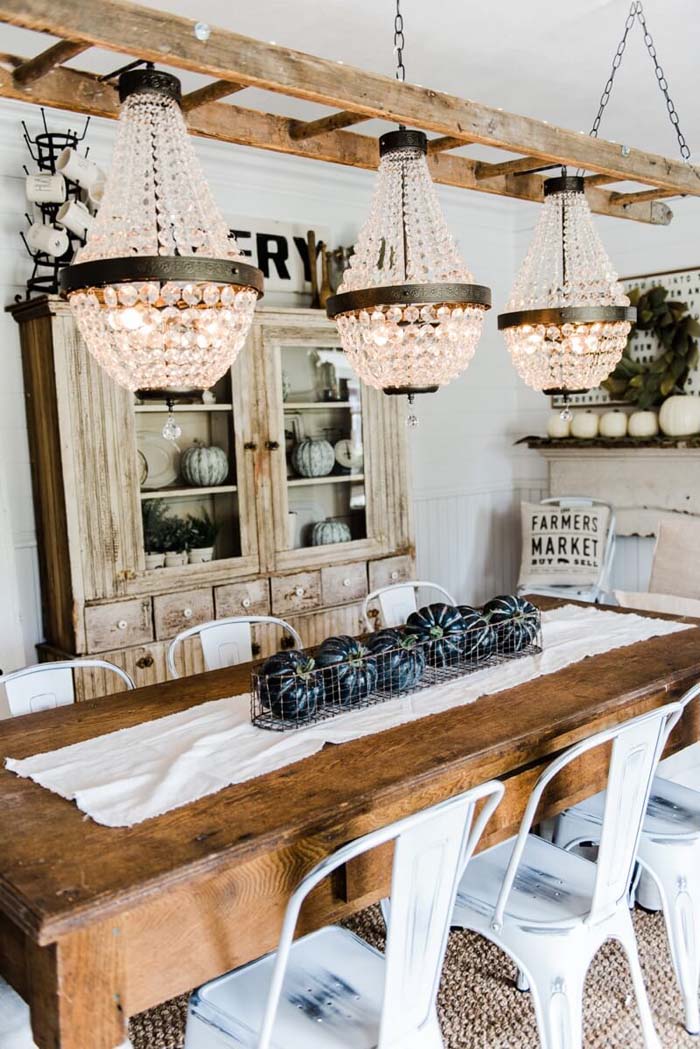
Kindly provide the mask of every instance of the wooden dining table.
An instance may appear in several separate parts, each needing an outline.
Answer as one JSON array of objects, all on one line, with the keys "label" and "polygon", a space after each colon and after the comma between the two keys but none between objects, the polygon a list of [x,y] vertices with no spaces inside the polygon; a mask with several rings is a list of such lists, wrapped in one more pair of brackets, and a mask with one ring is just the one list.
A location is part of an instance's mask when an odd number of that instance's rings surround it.
[{"label": "wooden dining table", "polygon": [[[74,804],[2,767],[0,776],[0,972],[30,1005],[35,1040],[40,1049],[113,1049],[127,1037],[127,1018],[275,948],[289,892],[313,864],[350,839],[495,776],[505,781],[505,798],[486,831],[484,846],[514,834],[532,786],[544,764],[565,747],[595,731],[677,698],[700,677],[700,636],[692,619],[686,630],[583,659],[558,672],[391,730],[325,749],[308,759],[224,790],[131,828],[107,828],[88,819]],[[250,667],[245,665],[177,680],[0,723],[1,756],[21,758],[91,738],[249,689]],[[300,918],[299,934],[341,919],[387,895],[392,853],[386,847],[338,871],[312,893]],[[596,749],[568,768],[545,797],[539,817],[552,815],[604,786],[607,755]],[[700,738],[700,711],[693,704],[669,741],[668,753]],[[545,609],[558,602],[539,600]]]}]

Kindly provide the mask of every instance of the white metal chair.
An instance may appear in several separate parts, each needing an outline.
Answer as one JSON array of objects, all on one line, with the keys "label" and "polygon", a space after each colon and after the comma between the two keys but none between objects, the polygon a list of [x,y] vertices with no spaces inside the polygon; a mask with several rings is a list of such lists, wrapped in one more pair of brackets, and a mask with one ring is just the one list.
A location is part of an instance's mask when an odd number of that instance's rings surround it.
[{"label": "white metal chair", "polygon": [[10,714],[14,716],[29,714],[73,703],[75,699],[74,672],[86,669],[101,669],[117,675],[128,689],[134,689],[135,685],[129,674],[121,668],[107,661],[98,659],[77,659],[77,660],[46,662],[21,669],[0,677],[0,687],[4,688]]},{"label": "white metal chair", "polygon": [[[117,674],[129,691],[135,687],[132,678],[119,667],[106,661],[97,659],[49,662],[24,668],[0,677],[0,686],[4,688],[11,716],[29,714],[73,703],[75,698],[73,672],[82,669],[101,669]],[[36,1049],[31,1030],[29,1006],[5,980],[0,977],[0,1049]],[[131,1049],[131,1043],[126,1041],[120,1049]]]},{"label": "white metal chair", "polygon": [[[673,703],[596,734],[572,746],[550,764],[540,776],[529,799],[517,836],[476,856],[460,882],[452,924],[478,932],[502,948],[516,963],[520,972],[518,987],[532,990],[542,1049],[579,1049],[582,1041],[582,1004],[584,980],[592,958],[604,942],[611,938],[620,941],[629,960],[646,1049],[661,1049],[644,986],[627,899],[643,815],[656,766],[666,740],[682,709],[679,703]],[[586,752],[612,740],[607,796],[597,865],[529,833],[545,788],[560,771]]]},{"label": "white metal chair", "polygon": [[230,617],[211,621],[191,627],[179,633],[170,644],[167,654],[167,664],[170,675],[174,678],[179,677],[175,661],[177,650],[186,639],[199,635],[206,670],[215,670],[251,661],[253,656],[252,625],[267,624],[279,627],[292,639],[296,648],[303,648],[302,639],[296,630],[284,620],[276,617],[260,615]]},{"label": "white metal chair", "polygon": [[431,590],[439,594],[444,603],[456,606],[456,601],[441,585],[428,581],[411,580],[394,583],[368,593],[363,605],[362,614],[367,630],[372,631],[374,626],[369,616],[369,608],[375,601],[379,606],[382,626],[386,628],[402,626],[410,614],[418,609],[417,595],[420,589]]},{"label": "white metal chair", "polygon": [[[436,998],[458,879],[503,794],[503,785],[492,781],[352,841],[313,868],[292,894],[285,914],[278,950],[202,987],[190,997],[184,1049],[351,1049],[443,1049],[437,1017]],[[334,870],[361,854],[390,841],[395,841],[392,881],[392,917],[384,956],[355,935],[338,927],[327,927],[292,943],[300,908],[310,891]],[[485,801],[475,819],[475,804]]]},{"label": "white metal chair", "polygon": [[550,505],[565,508],[586,507],[607,507],[609,511],[608,524],[604,550],[598,579],[594,584],[582,586],[572,585],[530,585],[518,581],[517,594],[529,593],[543,596],[564,597],[597,603],[605,600],[610,590],[610,579],[614,560],[616,536],[616,523],[613,507],[604,501],[584,496],[549,497],[542,500],[540,505],[545,506]]},{"label": "white metal chair", "polygon": [[[663,909],[674,969],[684,1003],[686,1031],[691,1034],[700,1034],[700,1011],[698,1007],[698,987],[700,980],[700,768],[697,764],[678,775],[677,782],[663,778],[663,763],[660,772],[654,778],[639,843],[638,861],[642,876],[636,888],[637,901],[650,909]],[[558,819],[555,830],[555,840],[562,848],[571,849],[583,844],[599,842],[607,795],[602,792],[563,813]],[[682,710],[700,694],[700,683],[685,693],[679,702]]]}]

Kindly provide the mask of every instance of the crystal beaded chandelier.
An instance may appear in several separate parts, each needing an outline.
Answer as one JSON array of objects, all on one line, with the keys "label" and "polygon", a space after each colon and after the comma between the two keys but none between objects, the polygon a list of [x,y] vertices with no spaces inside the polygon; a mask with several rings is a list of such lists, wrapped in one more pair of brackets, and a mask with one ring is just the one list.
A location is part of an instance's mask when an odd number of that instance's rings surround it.
[{"label": "crystal beaded chandelier", "polygon": [[[481,334],[484,315],[491,303],[490,289],[475,284],[446,225],[427,164],[427,138],[422,132],[402,128],[381,136],[378,180],[369,216],[360,233],[351,261],[336,295],[328,299],[327,314],[337,322],[342,344],[354,370],[365,383],[390,394],[432,393],[459,375],[469,364]],[[398,57],[397,80],[405,80],[403,61],[403,21],[397,1],[395,27],[395,47]]]},{"label": "crystal beaded chandelier", "polygon": [[[593,225],[584,190],[583,177],[567,177],[565,169],[560,177],[544,181],[544,205],[527,255],[518,274],[505,313],[498,317],[498,327],[502,330],[516,370],[530,387],[545,393],[564,395],[564,418],[570,416],[568,402],[570,395],[597,387],[612,372],[621,357],[636,316]],[[596,138],[627,43],[627,37],[636,20],[640,25],[684,162],[690,161],[690,151],[680,128],[678,116],[644,16],[642,0],[633,0],[590,134]]]},{"label": "crystal beaded chandelier", "polygon": [[208,388],[229,368],[243,345],[252,322],[256,301],[262,294],[262,273],[242,260],[239,249],[211,195],[188,135],[180,107],[180,83],[177,77],[149,68],[124,71],[119,80],[120,99],[123,103],[111,168],[100,209],[86,242],[72,265],[62,270],[62,292],[66,296],[88,349],[116,382],[130,390],[187,390]]},{"label": "crystal beaded chandelier", "polygon": [[516,369],[527,385],[544,393],[569,395],[596,387],[609,375],[622,355],[636,310],[632,308],[593,225],[582,177],[548,178],[544,184],[545,200],[528,253],[520,269],[505,312],[497,319]]}]

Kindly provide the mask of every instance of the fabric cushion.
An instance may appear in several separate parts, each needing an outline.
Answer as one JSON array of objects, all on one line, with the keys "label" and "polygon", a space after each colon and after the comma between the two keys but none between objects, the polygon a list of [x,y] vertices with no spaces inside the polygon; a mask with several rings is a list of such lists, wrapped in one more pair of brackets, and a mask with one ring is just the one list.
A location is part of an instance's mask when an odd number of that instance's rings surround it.
[{"label": "fabric cushion", "polygon": [[521,506],[522,528],[522,556],[519,581],[520,587],[555,585],[583,586],[598,583],[605,554],[607,532],[610,512],[608,507],[579,505],[564,507],[523,502]]},{"label": "fabric cushion", "polygon": [[662,613],[700,618],[700,600],[689,598],[681,598],[674,595],[644,592],[627,592],[616,589],[615,596],[622,607],[637,609],[653,612]]},{"label": "fabric cushion", "polygon": [[664,518],[660,521],[652,567],[649,590],[655,593],[676,595],[680,597],[700,599],[700,559],[697,554],[700,549],[700,518],[691,516],[679,515],[678,519]]}]

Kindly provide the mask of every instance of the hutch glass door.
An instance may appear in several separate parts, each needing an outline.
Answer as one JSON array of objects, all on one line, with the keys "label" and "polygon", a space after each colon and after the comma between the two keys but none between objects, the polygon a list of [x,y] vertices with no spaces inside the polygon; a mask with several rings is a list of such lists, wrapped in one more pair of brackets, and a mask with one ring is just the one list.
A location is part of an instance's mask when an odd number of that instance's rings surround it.
[{"label": "hutch glass door", "polygon": [[246,389],[247,362],[240,359],[205,395],[173,392],[171,402],[174,421],[180,432],[174,437],[164,436],[164,427],[170,410],[164,394],[136,394],[134,403],[137,464],[139,475],[144,544],[144,564],[146,571],[168,568],[235,560],[238,566],[248,561],[251,568],[257,568],[257,541],[254,507],[246,458],[244,434],[247,428]]},{"label": "hutch glass door", "polygon": [[272,454],[273,504],[275,520],[275,559],[278,567],[301,567],[308,563],[348,560],[381,551],[385,537],[381,536],[383,495],[372,495],[382,489],[375,476],[379,466],[377,447],[381,442],[381,423],[375,408],[373,433],[369,433],[369,401],[378,395],[360,384],[338,344],[336,331],[326,323],[313,338],[313,331],[303,339],[279,332],[268,356],[272,391],[270,430]]}]

